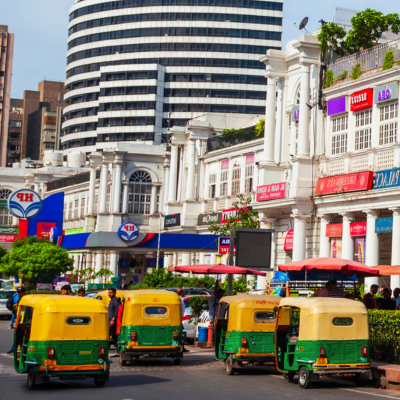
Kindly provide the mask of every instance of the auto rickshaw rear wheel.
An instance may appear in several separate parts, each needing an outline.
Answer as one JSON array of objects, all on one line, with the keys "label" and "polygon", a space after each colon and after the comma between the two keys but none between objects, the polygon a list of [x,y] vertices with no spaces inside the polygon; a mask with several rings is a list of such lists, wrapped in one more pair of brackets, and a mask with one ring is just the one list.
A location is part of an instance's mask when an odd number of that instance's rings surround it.
[{"label": "auto rickshaw rear wheel", "polygon": [[28,369],[27,380],[27,385],[30,390],[31,390],[35,389],[36,385],[36,374],[33,368],[32,367]]},{"label": "auto rickshaw rear wheel", "polygon": [[298,377],[298,381],[300,388],[305,389],[309,387],[310,382],[309,378],[310,372],[305,366],[302,366],[299,370]]},{"label": "auto rickshaw rear wheel", "polygon": [[227,375],[232,375],[234,374],[234,370],[233,365],[234,365],[234,361],[231,356],[228,356],[225,362],[226,372]]},{"label": "auto rickshaw rear wheel", "polygon": [[104,386],[106,382],[104,379],[100,379],[100,377],[96,377],[94,378],[95,386],[99,388],[104,387]]},{"label": "auto rickshaw rear wheel", "polygon": [[295,374],[294,372],[290,372],[286,373],[283,373],[283,376],[286,381],[291,382],[293,381]]},{"label": "auto rickshaw rear wheel", "polygon": [[177,359],[173,359],[173,365],[180,365],[181,363],[181,359],[179,358]]},{"label": "auto rickshaw rear wheel", "polygon": [[124,358],[124,352],[120,351],[119,357],[120,365],[122,366],[126,366],[127,361]]}]

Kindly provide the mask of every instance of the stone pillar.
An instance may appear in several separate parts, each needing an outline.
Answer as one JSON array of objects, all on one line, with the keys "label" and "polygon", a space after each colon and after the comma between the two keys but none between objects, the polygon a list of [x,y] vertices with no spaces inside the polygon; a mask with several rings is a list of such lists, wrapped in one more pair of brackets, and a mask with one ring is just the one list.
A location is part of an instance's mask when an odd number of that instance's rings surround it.
[{"label": "stone pillar", "polygon": [[110,190],[109,194],[107,211],[110,213],[113,213],[113,205],[114,193],[113,188],[114,190],[115,174],[115,170],[114,166],[112,162],[110,162],[109,165],[109,175],[111,178],[111,180],[108,180],[108,185],[110,186]]},{"label": "stone pillar", "polygon": [[306,228],[308,215],[297,214],[293,215],[294,221],[294,237],[293,241],[292,262],[299,261],[306,259],[306,240],[307,230]]},{"label": "stone pillar", "polygon": [[127,214],[128,212],[129,194],[129,182],[123,182],[123,193],[122,208],[122,212],[123,214]]},{"label": "stone pillar", "polygon": [[330,242],[329,237],[326,237],[326,229],[331,217],[329,216],[331,215],[323,215],[321,216],[320,225],[320,246],[319,257],[330,257]]},{"label": "stone pillar", "polygon": [[191,264],[191,253],[183,253],[182,256],[182,266],[192,265]]},{"label": "stone pillar", "polygon": [[104,161],[103,161],[100,181],[101,179],[99,198],[99,213],[106,213],[107,211],[107,198],[108,176],[108,164]]},{"label": "stone pillar", "polygon": [[79,268],[79,256],[78,254],[74,254],[73,256],[74,262],[73,267],[74,265],[74,269],[76,272]]},{"label": "stone pillar", "polygon": [[210,259],[210,263],[211,265],[215,265],[216,263],[216,258],[217,254],[215,253],[211,253]]},{"label": "stone pillar", "polygon": [[[104,255],[102,254],[96,254],[96,257],[95,272],[101,271],[99,270],[103,268],[104,260]],[[97,280],[97,283],[99,283],[99,280]]]},{"label": "stone pillar", "polygon": [[[392,242],[392,248],[391,261],[391,265],[399,266],[400,264],[400,208],[392,208],[393,214],[393,219]],[[400,275],[392,275],[390,281],[391,289],[393,290],[400,287]]]},{"label": "stone pillar", "polygon": [[341,258],[348,260],[354,260],[354,240],[352,236],[351,238],[350,231],[350,224],[354,219],[354,214],[352,213],[343,213],[342,215],[343,219],[342,232],[342,256]]},{"label": "stone pillar", "polygon": [[[379,239],[378,235],[375,231],[375,226],[377,215],[377,210],[366,210],[367,216],[367,229],[365,257],[366,259],[365,264],[371,267],[379,265]],[[369,291],[370,286],[373,284],[379,284],[379,278],[372,277],[374,278],[365,278],[366,290]]]},{"label": "stone pillar", "polygon": [[299,110],[299,123],[298,146],[298,156],[309,156],[309,109],[307,105],[310,103],[310,67],[305,64],[301,64],[301,88]]},{"label": "stone pillar", "polygon": [[163,187],[163,192],[162,201],[160,198],[160,203],[163,202],[162,212],[166,213],[165,212],[165,208],[168,203],[169,188],[170,170],[170,164],[168,160],[167,159],[164,163],[165,172],[164,176]]},{"label": "stone pillar", "polygon": [[112,252],[110,255],[110,269],[113,274],[113,276],[118,276],[118,256],[117,252]]},{"label": "stone pillar", "polygon": [[199,265],[205,265],[205,255],[202,251],[200,254],[199,252]]},{"label": "stone pillar", "polygon": [[157,211],[157,191],[158,187],[157,186],[153,184],[151,190],[151,198],[150,211],[150,215],[154,215]]},{"label": "stone pillar", "polygon": [[114,179],[112,184],[113,192],[114,192],[113,199],[113,213],[120,213],[121,211],[121,195],[122,173],[122,165],[123,159],[122,159],[117,156],[116,157]]},{"label": "stone pillar", "polygon": [[40,195],[40,183],[36,181],[35,180],[34,187],[34,191]]},{"label": "stone pillar", "polygon": [[275,138],[276,104],[276,78],[268,75],[267,82],[267,87],[266,110],[265,124],[264,143],[264,162],[274,163],[275,153]]},{"label": "stone pillar", "polygon": [[178,146],[173,144],[171,146],[171,157],[170,172],[168,196],[168,202],[176,202],[177,177],[178,154]]},{"label": "stone pillar", "polygon": [[195,198],[194,197],[194,188],[195,166],[195,140],[194,140],[190,138],[188,139],[187,150],[187,158],[188,172],[188,176],[186,188],[186,199],[190,200]]},{"label": "stone pillar", "polygon": [[170,254],[166,255],[164,255],[164,268],[168,268],[168,267],[173,265],[173,256]]},{"label": "stone pillar", "polygon": [[95,194],[96,174],[96,167],[91,165],[90,173],[89,192],[88,214],[89,215],[93,215],[94,213]]}]

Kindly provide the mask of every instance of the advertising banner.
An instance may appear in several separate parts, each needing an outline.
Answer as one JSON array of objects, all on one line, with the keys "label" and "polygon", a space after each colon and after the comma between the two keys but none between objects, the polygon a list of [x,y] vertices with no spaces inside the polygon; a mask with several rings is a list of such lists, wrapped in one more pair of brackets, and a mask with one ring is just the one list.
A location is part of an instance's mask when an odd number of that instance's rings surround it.
[{"label": "advertising banner", "polygon": [[365,222],[356,222],[350,224],[350,236],[366,236],[367,232],[367,223]]},{"label": "advertising banner", "polygon": [[0,200],[0,209],[7,209],[7,200]]},{"label": "advertising banner", "polygon": [[370,88],[353,93],[350,97],[350,110],[354,112],[363,109],[368,108],[373,106],[374,96],[374,90]]},{"label": "advertising banner", "polygon": [[342,252],[342,239],[340,238],[331,238],[330,241],[331,248],[330,251],[331,255],[329,255],[333,258],[341,258]]},{"label": "advertising banner", "polygon": [[376,219],[375,226],[375,232],[377,233],[381,233],[392,232],[393,230],[393,218],[391,217],[387,218],[380,218]]},{"label": "advertising banner", "polygon": [[326,237],[334,237],[332,238],[338,237],[342,237],[342,232],[343,224],[339,223],[337,224],[328,224],[326,227]]},{"label": "advertising banner", "polygon": [[342,192],[348,192],[365,190],[369,190],[372,188],[373,176],[373,171],[367,171],[363,172],[349,174],[318,179],[315,195],[321,195],[334,194]]},{"label": "advertising banner", "polygon": [[254,154],[249,154],[251,155],[246,155],[246,165],[254,164],[255,156]]},{"label": "advertising banner", "polygon": [[166,215],[164,219],[164,226],[165,228],[172,227],[176,227],[180,226],[181,222],[180,216],[182,215],[178,213],[179,214]]},{"label": "advertising banner", "polygon": [[260,186],[257,187],[256,200],[257,201],[263,201],[276,199],[285,198],[286,187],[286,183],[282,181],[282,183],[273,184]]},{"label": "advertising banner", "polygon": [[18,236],[20,235],[0,235],[0,242],[13,242],[20,237]]},{"label": "advertising banner", "polygon": [[56,227],[56,222],[38,222],[37,225],[36,236],[39,238],[49,239],[50,235],[51,228]]},{"label": "advertising banner", "polygon": [[74,229],[70,229],[65,231],[65,235],[67,235],[78,234],[83,233],[83,228],[78,228]]},{"label": "advertising banner", "polygon": [[365,263],[365,247],[366,241],[365,237],[360,237],[355,239],[355,252],[354,261],[359,262],[363,264]]},{"label": "advertising banner", "polygon": [[248,210],[252,210],[252,207],[246,207],[242,208],[230,209],[224,210],[222,211],[221,222],[223,224],[228,222],[229,218],[234,217],[238,217],[241,211],[242,212],[247,212]]},{"label": "advertising banner", "polygon": [[284,250],[293,250],[293,246],[294,230],[292,229],[288,231],[285,238],[284,246]]},{"label": "advertising banner", "polygon": [[0,227],[0,235],[8,234],[9,235],[18,235],[19,233],[19,228],[17,227]]},{"label": "advertising banner", "polygon": [[391,100],[395,100],[399,98],[399,87],[397,82],[390,82],[390,83],[376,87],[374,91],[374,103],[377,104],[386,102]]},{"label": "advertising banner", "polygon": [[225,170],[229,169],[229,160],[225,160],[221,161],[221,170]]},{"label": "advertising banner", "polygon": [[400,186],[400,167],[395,169],[379,171],[375,172],[375,177],[373,183],[373,189],[375,190],[394,187]]},{"label": "advertising banner", "polygon": [[348,104],[347,100],[347,96],[344,96],[339,98],[333,99],[328,101],[327,108],[328,112],[327,113],[328,116],[337,115],[335,114],[343,113],[348,111],[347,104]]},{"label": "advertising banner", "polygon": [[[228,254],[229,252],[230,242],[230,238],[228,237],[219,237],[218,240],[218,254],[223,255]],[[234,249],[234,254],[236,254],[236,240],[235,238]]]},{"label": "advertising banner", "polygon": [[200,214],[198,217],[198,225],[203,226],[209,225],[212,223],[220,223],[221,221],[222,214],[221,212],[218,212],[214,213]]}]

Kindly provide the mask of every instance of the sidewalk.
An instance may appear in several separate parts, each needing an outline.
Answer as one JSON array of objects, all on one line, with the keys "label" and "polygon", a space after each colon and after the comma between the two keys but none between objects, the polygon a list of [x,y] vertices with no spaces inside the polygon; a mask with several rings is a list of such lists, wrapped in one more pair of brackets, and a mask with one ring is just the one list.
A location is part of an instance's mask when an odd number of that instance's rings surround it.
[{"label": "sidewalk", "polygon": [[371,364],[373,376],[373,379],[377,381],[381,388],[384,389],[400,390],[400,365],[397,365],[381,363],[372,362]]}]

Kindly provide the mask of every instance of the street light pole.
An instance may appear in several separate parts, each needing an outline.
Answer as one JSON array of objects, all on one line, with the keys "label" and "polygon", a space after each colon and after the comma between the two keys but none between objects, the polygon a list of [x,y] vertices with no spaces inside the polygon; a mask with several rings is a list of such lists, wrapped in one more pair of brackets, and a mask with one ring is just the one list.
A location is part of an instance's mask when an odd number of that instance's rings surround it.
[{"label": "street light pole", "polygon": [[159,212],[154,213],[159,216],[159,227],[158,242],[157,253],[156,268],[158,271],[159,267],[159,263],[160,249],[161,229],[161,219],[163,215]]}]

